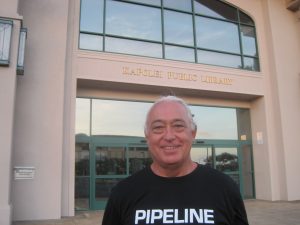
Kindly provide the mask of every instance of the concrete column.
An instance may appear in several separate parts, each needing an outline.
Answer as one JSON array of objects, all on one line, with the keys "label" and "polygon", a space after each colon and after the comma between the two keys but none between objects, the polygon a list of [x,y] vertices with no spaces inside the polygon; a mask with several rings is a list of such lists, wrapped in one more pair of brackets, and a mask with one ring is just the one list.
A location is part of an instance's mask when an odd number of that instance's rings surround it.
[{"label": "concrete column", "polygon": [[[0,200],[0,225],[7,225],[11,224],[12,213],[11,194],[11,180],[12,170],[11,163],[13,144],[13,137],[14,115],[15,106],[16,86],[16,81],[17,77],[16,72],[16,65],[17,59],[19,38],[20,22],[20,17],[16,15],[5,12],[5,14],[0,11],[0,16],[7,15],[3,18],[13,21],[13,25],[11,43],[9,66],[0,66],[0,135],[0,141],[1,145],[0,150],[0,179],[1,183]],[[16,9],[16,8],[10,6],[15,4],[14,0],[13,2],[7,1],[9,7]],[[6,6],[5,4],[0,4]]]}]

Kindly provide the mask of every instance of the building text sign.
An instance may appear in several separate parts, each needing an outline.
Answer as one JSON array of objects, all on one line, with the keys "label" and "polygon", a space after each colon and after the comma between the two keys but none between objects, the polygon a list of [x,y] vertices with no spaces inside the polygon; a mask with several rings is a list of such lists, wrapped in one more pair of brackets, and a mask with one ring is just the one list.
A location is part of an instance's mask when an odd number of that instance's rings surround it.
[{"label": "building text sign", "polygon": [[139,67],[133,68],[125,66],[122,69],[122,74],[126,76],[137,77],[143,77],[147,78],[148,77],[160,79],[177,80],[182,81],[195,82],[199,82],[212,84],[225,85],[232,85],[233,83],[233,79],[229,78],[213,76],[204,75],[200,75],[191,73],[186,73],[170,71],[165,71],[149,69],[141,68]]}]

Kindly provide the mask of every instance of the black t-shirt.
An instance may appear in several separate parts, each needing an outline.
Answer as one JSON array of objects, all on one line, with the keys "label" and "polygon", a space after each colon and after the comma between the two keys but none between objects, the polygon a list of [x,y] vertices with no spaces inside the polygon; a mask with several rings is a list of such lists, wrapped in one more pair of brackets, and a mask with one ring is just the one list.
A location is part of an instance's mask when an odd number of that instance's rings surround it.
[{"label": "black t-shirt", "polygon": [[102,225],[120,225],[169,224],[201,224],[234,225],[247,225],[248,223],[244,204],[237,186],[230,177],[218,171],[206,166],[199,165],[191,174],[182,177],[166,178],[155,175],[149,167],[142,170],[120,182],[113,189],[104,214]]}]

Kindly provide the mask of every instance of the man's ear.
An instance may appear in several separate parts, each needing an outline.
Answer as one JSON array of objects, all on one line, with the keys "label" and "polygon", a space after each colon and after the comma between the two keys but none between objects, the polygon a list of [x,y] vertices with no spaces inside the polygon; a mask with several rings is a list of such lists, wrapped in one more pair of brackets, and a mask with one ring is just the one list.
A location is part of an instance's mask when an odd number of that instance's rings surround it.
[{"label": "man's ear", "polygon": [[194,139],[196,136],[197,130],[197,126],[195,124],[195,127],[192,131],[192,135]]}]

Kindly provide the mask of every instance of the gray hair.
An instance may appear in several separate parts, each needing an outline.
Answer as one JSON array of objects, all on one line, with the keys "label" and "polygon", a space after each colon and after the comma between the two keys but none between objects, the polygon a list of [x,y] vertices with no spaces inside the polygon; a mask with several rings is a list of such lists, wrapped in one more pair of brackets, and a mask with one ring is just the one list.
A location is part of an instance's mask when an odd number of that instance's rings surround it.
[{"label": "gray hair", "polygon": [[190,122],[191,127],[193,131],[196,131],[197,127],[197,126],[193,118],[193,115],[189,107],[183,99],[177,97],[172,95],[167,95],[169,96],[163,96],[156,100],[150,108],[147,113],[146,119],[144,127],[144,131],[147,136],[148,132],[148,123],[149,115],[153,108],[158,104],[164,102],[175,102],[180,104],[185,108],[188,118]]}]

